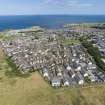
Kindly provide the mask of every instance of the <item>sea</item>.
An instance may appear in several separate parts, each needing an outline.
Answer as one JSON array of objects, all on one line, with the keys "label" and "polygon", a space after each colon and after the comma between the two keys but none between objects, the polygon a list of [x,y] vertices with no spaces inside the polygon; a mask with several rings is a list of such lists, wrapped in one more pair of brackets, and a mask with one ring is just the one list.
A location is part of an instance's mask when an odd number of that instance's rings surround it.
[{"label": "sea", "polygon": [[34,26],[40,26],[44,28],[62,28],[65,24],[76,23],[105,23],[105,15],[18,15],[18,16],[16,15],[14,16],[0,16],[0,31],[2,31],[12,29],[19,29],[26,28]]}]

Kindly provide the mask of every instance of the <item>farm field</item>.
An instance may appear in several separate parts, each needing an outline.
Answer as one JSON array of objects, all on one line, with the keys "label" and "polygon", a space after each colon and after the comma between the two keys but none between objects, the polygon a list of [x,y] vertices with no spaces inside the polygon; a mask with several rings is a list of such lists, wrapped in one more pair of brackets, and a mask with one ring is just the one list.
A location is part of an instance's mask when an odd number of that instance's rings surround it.
[{"label": "farm field", "polygon": [[12,76],[8,74],[11,70],[4,58],[5,58],[1,48],[0,49],[0,105],[105,105],[105,87],[104,85],[90,86],[82,88],[59,88],[55,89],[50,86],[41,76],[38,72],[33,73],[29,76],[25,77]]}]

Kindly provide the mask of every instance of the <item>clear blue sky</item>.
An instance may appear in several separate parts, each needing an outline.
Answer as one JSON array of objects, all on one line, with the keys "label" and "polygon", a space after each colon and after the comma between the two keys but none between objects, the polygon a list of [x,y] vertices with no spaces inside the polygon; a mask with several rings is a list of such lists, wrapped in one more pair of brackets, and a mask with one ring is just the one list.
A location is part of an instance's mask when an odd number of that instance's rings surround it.
[{"label": "clear blue sky", "polygon": [[0,0],[0,15],[17,15],[36,14],[34,15],[39,14],[104,14],[105,16],[105,0]]}]

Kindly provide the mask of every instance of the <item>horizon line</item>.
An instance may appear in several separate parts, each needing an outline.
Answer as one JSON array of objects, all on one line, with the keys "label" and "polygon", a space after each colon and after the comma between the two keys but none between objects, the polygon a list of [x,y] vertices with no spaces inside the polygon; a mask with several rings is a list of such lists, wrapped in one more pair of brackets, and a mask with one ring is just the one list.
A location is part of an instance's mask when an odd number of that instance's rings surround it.
[{"label": "horizon line", "polygon": [[60,15],[58,16],[63,15],[68,15],[68,16],[72,15],[76,16],[77,15],[84,16],[82,15],[87,16],[105,16],[105,14],[23,14],[24,15],[20,14],[10,14],[8,15],[0,15],[1,16],[36,16],[40,15],[44,16],[45,15],[45,16],[50,15]]}]

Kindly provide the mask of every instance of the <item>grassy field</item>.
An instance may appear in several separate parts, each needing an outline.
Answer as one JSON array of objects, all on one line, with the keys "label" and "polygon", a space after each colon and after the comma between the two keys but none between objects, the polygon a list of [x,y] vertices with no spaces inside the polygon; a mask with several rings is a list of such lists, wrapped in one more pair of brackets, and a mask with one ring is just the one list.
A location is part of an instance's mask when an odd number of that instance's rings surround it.
[{"label": "grassy field", "polygon": [[0,105],[105,105],[105,86],[99,86],[79,88],[63,88],[55,89],[49,86],[47,82],[45,82],[43,78],[42,78],[38,72],[32,73],[30,76],[26,77],[10,76],[6,74],[8,72],[6,71],[11,71],[11,69],[8,65],[6,61],[4,59],[4,55],[1,49],[0,50]]},{"label": "grassy field", "polygon": [[81,42],[79,40],[71,39],[66,39],[65,41],[64,39],[64,43],[63,41],[64,45],[75,44],[79,44]]}]

